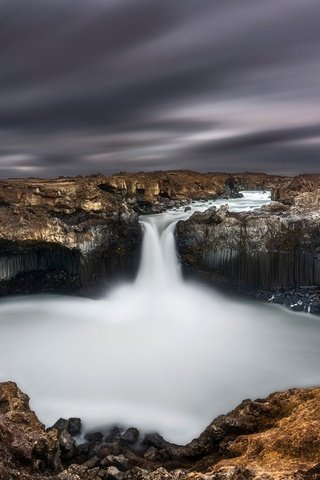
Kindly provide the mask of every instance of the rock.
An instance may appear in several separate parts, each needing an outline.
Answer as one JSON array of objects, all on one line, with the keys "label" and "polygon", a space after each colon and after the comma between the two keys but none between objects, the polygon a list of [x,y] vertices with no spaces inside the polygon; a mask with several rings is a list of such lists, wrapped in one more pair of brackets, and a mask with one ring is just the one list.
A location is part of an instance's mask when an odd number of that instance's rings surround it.
[{"label": "rock", "polygon": [[[212,208],[203,213],[195,213],[187,220],[178,222],[176,230],[177,249],[186,272],[191,271],[204,277],[219,286],[234,288],[251,295],[262,290],[271,293],[281,288],[287,289],[292,288],[297,289],[302,285],[309,287],[320,286],[320,217],[319,210],[305,210],[274,203],[251,212],[235,213],[222,206],[219,210]],[[304,310],[304,305],[298,304],[292,308]]]},{"label": "rock", "polygon": [[69,426],[69,421],[65,419],[61,418],[56,422],[55,423],[52,428],[54,428],[60,431],[67,431]]},{"label": "rock", "polygon": [[150,446],[144,454],[144,458],[149,461],[152,462],[157,462],[159,459],[159,450],[154,447]]},{"label": "rock", "polygon": [[96,467],[100,464],[100,460],[99,457],[95,456],[86,461],[84,465],[89,469],[95,468]]},{"label": "rock", "polygon": [[107,466],[114,466],[119,469],[119,470],[124,471],[128,470],[129,466],[129,460],[123,455],[108,455],[108,456],[104,458],[100,461],[100,465],[104,467]]},{"label": "rock", "polygon": [[82,463],[88,460],[89,457],[90,459],[90,450],[91,446],[87,441],[76,446],[76,457],[79,462]]},{"label": "rock", "polygon": [[104,478],[107,480],[122,480],[124,479],[124,475],[122,471],[121,473],[116,467],[111,466],[106,469],[106,475]]},{"label": "rock", "polygon": [[111,430],[106,436],[106,442],[108,443],[116,441],[114,440],[118,440],[121,438],[122,432],[123,431],[120,427],[116,426],[114,426]]},{"label": "rock", "polygon": [[12,465],[26,465],[35,471],[39,471],[40,468],[55,471],[59,469],[61,465],[60,456],[60,449],[58,437],[58,432],[56,429],[46,432],[44,426],[40,423],[35,414],[29,407],[29,400],[28,396],[21,392],[15,383],[11,382],[0,383],[0,472],[3,472]]},{"label": "rock", "polygon": [[68,430],[71,436],[75,436],[80,435],[81,431],[81,420],[80,418],[72,417],[73,418],[69,418],[68,426]]},{"label": "rock", "polygon": [[165,448],[168,444],[168,442],[160,435],[156,433],[152,433],[154,434],[146,434],[143,440],[143,444],[148,446],[152,446],[157,448],[158,449]]},{"label": "rock", "polygon": [[87,442],[92,444],[95,443],[100,443],[102,442],[104,437],[102,433],[100,432],[96,432],[92,433],[87,433],[84,437],[84,438]]},{"label": "rock", "polygon": [[128,428],[121,436],[121,439],[127,443],[132,444],[136,443],[139,437],[139,430],[135,428],[131,427],[132,428]]},{"label": "rock", "polygon": [[75,441],[68,431],[64,430],[63,430],[59,432],[59,442],[61,450],[62,458],[65,459],[72,459],[75,454],[76,450],[76,446]]},{"label": "rock", "polygon": [[190,211],[191,209],[191,207],[190,206],[186,206],[184,210],[184,212]]}]

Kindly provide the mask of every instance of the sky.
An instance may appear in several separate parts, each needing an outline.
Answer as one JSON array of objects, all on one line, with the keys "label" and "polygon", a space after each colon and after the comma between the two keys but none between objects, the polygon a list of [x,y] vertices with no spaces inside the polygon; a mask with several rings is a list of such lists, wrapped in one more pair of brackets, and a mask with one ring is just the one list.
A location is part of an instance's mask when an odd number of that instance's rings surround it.
[{"label": "sky", "polygon": [[110,174],[120,171],[187,169],[199,171],[252,171],[292,175],[320,171],[320,0],[0,0],[0,177],[52,177],[60,175]]}]

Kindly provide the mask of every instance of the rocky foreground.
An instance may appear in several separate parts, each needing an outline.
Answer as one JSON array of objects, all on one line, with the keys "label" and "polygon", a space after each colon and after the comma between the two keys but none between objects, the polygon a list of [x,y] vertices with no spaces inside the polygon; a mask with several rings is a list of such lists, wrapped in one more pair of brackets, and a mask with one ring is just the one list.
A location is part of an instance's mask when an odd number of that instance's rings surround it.
[{"label": "rocky foreground", "polygon": [[241,480],[282,480],[286,479],[313,480],[320,478],[320,388],[295,389],[273,394],[265,399],[243,401],[235,410],[214,420],[200,436],[185,446],[170,444],[157,434],[142,435],[134,428],[123,430],[115,427],[107,436],[99,432],[87,434],[81,444],[76,444],[74,437],[79,434],[81,427],[80,419],[59,420],[54,427],[45,429],[29,406],[29,398],[12,382],[0,383],[0,480],[96,480],[100,479],[115,480],[162,480],[166,479]]}]

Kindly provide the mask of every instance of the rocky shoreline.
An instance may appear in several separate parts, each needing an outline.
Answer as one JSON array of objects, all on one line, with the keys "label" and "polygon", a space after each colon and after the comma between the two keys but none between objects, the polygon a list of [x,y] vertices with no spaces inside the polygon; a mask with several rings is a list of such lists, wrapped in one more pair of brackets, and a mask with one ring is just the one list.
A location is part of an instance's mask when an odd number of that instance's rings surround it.
[{"label": "rocky shoreline", "polygon": [[233,411],[214,420],[197,439],[184,446],[169,443],[158,434],[142,434],[133,427],[126,429],[115,427],[106,434],[97,431],[87,434],[80,443],[81,420],[77,418],[61,419],[52,427],[45,429],[29,406],[29,398],[12,382],[2,382],[0,388],[0,480],[95,480],[99,479],[114,480],[161,480],[165,479],[178,480],[186,479],[221,480],[268,480],[277,479],[314,480],[320,476],[320,388],[295,389],[274,393],[265,399],[245,400]]}]

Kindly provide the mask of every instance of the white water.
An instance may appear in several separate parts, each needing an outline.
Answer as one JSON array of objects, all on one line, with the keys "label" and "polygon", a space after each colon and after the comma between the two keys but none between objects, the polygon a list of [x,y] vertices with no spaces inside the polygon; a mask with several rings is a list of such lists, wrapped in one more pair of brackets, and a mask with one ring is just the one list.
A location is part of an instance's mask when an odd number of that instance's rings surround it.
[{"label": "white water", "polygon": [[[157,431],[172,441],[185,443],[198,435],[215,416],[228,411],[245,398],[264,396],[275,390],[320,383],[320,322],[318,318],[305,314],[295,314],[276,306],[244,301],[234,301],[200,285],[182,280],[176,255],[173,234],[176,221],[191,214],[178,211],[143,218],[145,233],[141,265],[136,282],[117,287],[104,299],[99,300],[43,295],[3,299],[0,304],[0,378],[14,380],[31,396],[32,406],[48,426],[62,416],[81,416],[87,429],[113,424],[136,426],[144,431]],[[241,211],[254,208],[270,201],[267,195],[256,192],[247,192],[244,198],[228,201],[233,210]],[[193,203],[193,209],[204,210],[209,204]],[[221,205],[226,201],[210,202]]]}]

